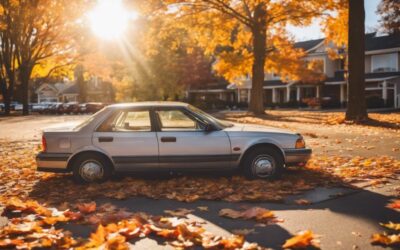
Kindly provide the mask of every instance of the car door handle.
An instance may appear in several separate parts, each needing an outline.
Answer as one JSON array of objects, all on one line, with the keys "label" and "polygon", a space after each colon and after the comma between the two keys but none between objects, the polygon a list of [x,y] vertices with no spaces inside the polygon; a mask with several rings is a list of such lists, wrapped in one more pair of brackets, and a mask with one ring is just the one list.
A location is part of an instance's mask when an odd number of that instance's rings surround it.
[{"label": "car door handle", "polygon": [[176,142],[176,137],[161,137],[161,142]]},{"label": "car door handle", "polygon": [[113,137],[99,137],[98,140],[100,142],[112,142],[113,141]]}]

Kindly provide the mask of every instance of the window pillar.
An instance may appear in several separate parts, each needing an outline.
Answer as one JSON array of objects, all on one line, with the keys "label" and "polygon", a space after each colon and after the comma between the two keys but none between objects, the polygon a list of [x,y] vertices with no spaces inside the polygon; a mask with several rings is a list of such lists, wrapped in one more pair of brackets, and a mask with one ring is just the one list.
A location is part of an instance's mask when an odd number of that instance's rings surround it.
[{"label": "window pillar", "polygon": [[382,100],[383,98],[385,105],[387,102],[388,97],[387,94],[388,94],[387,87],[387,81],[385,80],[382,85]]},{"label": "window pillar", "polygon": [[320,98],[320,86],[316,86],[316,98]]},{"label": "window pillar", "polygon": [[296,91],[297,90],[296,100],[299,102],[301,101],[301,91],[300,87],[297,87]]},{"label": "window pillar", "polygon": [[290,86],[286,87],[286,102],[290,102],[290,87],[288,87]]},{"label": "window pillar", "polygon": [[277,101],[277,96],[276,89],[274,88],[272,88],[272,103],[276,103]]}]

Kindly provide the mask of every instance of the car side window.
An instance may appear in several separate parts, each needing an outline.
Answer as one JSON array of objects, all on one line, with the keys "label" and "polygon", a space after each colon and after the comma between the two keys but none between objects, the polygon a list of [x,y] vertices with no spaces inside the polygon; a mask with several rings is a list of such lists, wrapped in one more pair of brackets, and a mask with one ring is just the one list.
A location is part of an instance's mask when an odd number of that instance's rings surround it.
[{"label": "car side window", "polygon": [[156,112],[159,118],[161,131],[202,131],[203,129],[202,125],[200,124],[195,120],[180,110],[161,110]]},{"label": "car side window", "polygon": [[151,132],[151,124],[150,115],[149,111],[120,111],[120,112],[112,116],[103,123],[99,127],[97,131],[102,132],[128,132],[132,131],[143,132]]}]

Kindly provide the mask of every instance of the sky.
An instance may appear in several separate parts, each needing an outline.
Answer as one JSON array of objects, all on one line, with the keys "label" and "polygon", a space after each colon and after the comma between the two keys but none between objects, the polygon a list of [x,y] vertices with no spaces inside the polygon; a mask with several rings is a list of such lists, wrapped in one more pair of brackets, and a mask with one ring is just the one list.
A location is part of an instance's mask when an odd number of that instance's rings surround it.
[{"label": "sky", "polygon": [[[314,24],[306,28],[292,28],[294,27],[289,28],[289,31],[295,36],[296,40],[301,41],[321,38],[323,37],[323,33],[321,32],[320,28],[317,23]],[[365,7],[366,17],[365,21],[367,31],[373,28],[378,26],[378,23],[379,17],[376,13],[377,7],[380,2],[380,0],[364,0],[365,2]]]}]

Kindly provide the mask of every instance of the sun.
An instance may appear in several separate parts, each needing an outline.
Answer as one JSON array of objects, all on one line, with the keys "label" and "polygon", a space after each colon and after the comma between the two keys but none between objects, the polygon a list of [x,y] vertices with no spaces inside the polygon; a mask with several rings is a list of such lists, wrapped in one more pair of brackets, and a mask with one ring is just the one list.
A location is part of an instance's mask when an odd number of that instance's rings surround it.
[{"label": "sun", "polygon": [[121,38],[124,34],[128,27],[129,20],[137,18],[137,12],[128,12],[124,7],[121,0],[99,0],[97,5],[88,15],[90,26],[94,34],[103,39],[108,40],[115,40]]}]

